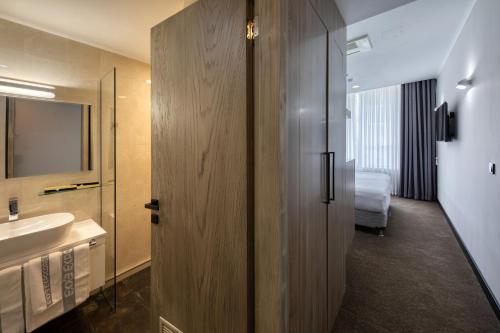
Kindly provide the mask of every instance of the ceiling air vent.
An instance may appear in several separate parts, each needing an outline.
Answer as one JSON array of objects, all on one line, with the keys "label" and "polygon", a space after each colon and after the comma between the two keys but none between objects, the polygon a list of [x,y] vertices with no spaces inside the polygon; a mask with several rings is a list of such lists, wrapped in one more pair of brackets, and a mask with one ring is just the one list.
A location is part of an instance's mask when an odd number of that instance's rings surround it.
[{"label": "ceiling air vent", "polygon": [[160,316],[160,322],[159,329],[159,333],[183,333],[173,325]]},{"label": "ceiling air vent", "polygon": [[350,55],[358,53],[370,51],[372,49],[372,45],[368,35],[366,35],[352,40],[347,42],[347,55]]}]

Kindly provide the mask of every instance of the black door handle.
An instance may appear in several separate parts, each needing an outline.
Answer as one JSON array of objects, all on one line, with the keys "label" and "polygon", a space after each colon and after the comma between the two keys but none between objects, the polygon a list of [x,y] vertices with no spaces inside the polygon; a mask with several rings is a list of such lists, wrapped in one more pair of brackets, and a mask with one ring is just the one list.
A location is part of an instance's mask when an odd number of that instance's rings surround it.
[{"label": "black door handle", "polygon": [[150,203],[145,204],[145,208],[148,209],[155,211],[159,211],[160,210],[159,205],[159,201],[156,199],[152,199]]},{"label": "black door handle", "polygon": [[321,175],[322,179],[321,184],[321,197],[323,203],[328,204],[333,201],[335,201],[335,152],[327,152],[321,154]]},{"label": "black door handle", "polygon": [[330,182],[330,164],[329,153],[321,153],[321,199],[323,203],[328,204],[329,204],[330,200],[330,188],[329,190]]},{"label": "black door handle", "polygon": [[328,192],[329,201],[335,201],[335,152],[329,152],[329,156],[328,163],[329,171],[328,182],[329,180],[328,189],[329,194]]}]

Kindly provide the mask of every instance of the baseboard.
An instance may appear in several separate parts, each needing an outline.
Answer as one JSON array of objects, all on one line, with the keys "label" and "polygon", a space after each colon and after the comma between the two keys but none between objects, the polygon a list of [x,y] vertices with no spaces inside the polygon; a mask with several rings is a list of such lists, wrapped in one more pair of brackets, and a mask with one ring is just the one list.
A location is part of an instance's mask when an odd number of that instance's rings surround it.
[{"label": "baseboard", "polygon": [[[139,272],[144,269],[145,269],[151,266],[151,260],[148,260],[143,263],[136,266],[124,272],[120,273],[116,276],[116,281],[117,283]],[[103,289],[105,289],[113,285],[114,281],[113,279],[108,279],[103,287]]]},{"label": "baseboard", "polygon": [[442,205],[438,199],[437,201],[440,207],[445,216],[448,223],[457,241],[461,248],[477,279],[480,284],[482,289],[498,319],[500,322],[500,305],[498,301],[492,292],[488,284],[484,278],[481,272],[474,259],[471,255],[469,251],[457,231],[454,225],[449,216]]}]

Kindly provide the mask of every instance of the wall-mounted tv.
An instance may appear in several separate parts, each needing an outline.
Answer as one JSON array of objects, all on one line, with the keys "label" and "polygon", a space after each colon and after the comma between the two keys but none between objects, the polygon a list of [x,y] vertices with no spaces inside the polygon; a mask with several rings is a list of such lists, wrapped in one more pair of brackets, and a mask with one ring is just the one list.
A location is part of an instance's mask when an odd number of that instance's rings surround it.
[{"label": "wall-mounted tv", "polygon": [[437,107],[435,111],[436,138],[436,141],[450,142],[455,135],[455,112],[448,112],[448,103],[444,102],[441,106]]}]

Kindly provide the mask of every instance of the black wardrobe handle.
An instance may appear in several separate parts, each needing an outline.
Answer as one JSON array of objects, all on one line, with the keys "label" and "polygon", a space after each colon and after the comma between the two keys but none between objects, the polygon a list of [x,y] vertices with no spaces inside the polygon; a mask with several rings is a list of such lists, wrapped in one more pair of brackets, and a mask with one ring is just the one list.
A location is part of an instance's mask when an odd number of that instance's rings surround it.
[{"label": "black wardrobe handle", "polygon": [[330,184],[330,162],[329,153],[321,153],[321,197],[322,203],[329,204],[330,200],[329,201],[330,192],[329,188]]},{"label": "black wardrobe handle", "polygon": [[335,201],[335,152],[330,152],[328,153],[329,157],[328,162],[329,174],[328,179],[329,177],[328,195],[329,201]]}]

